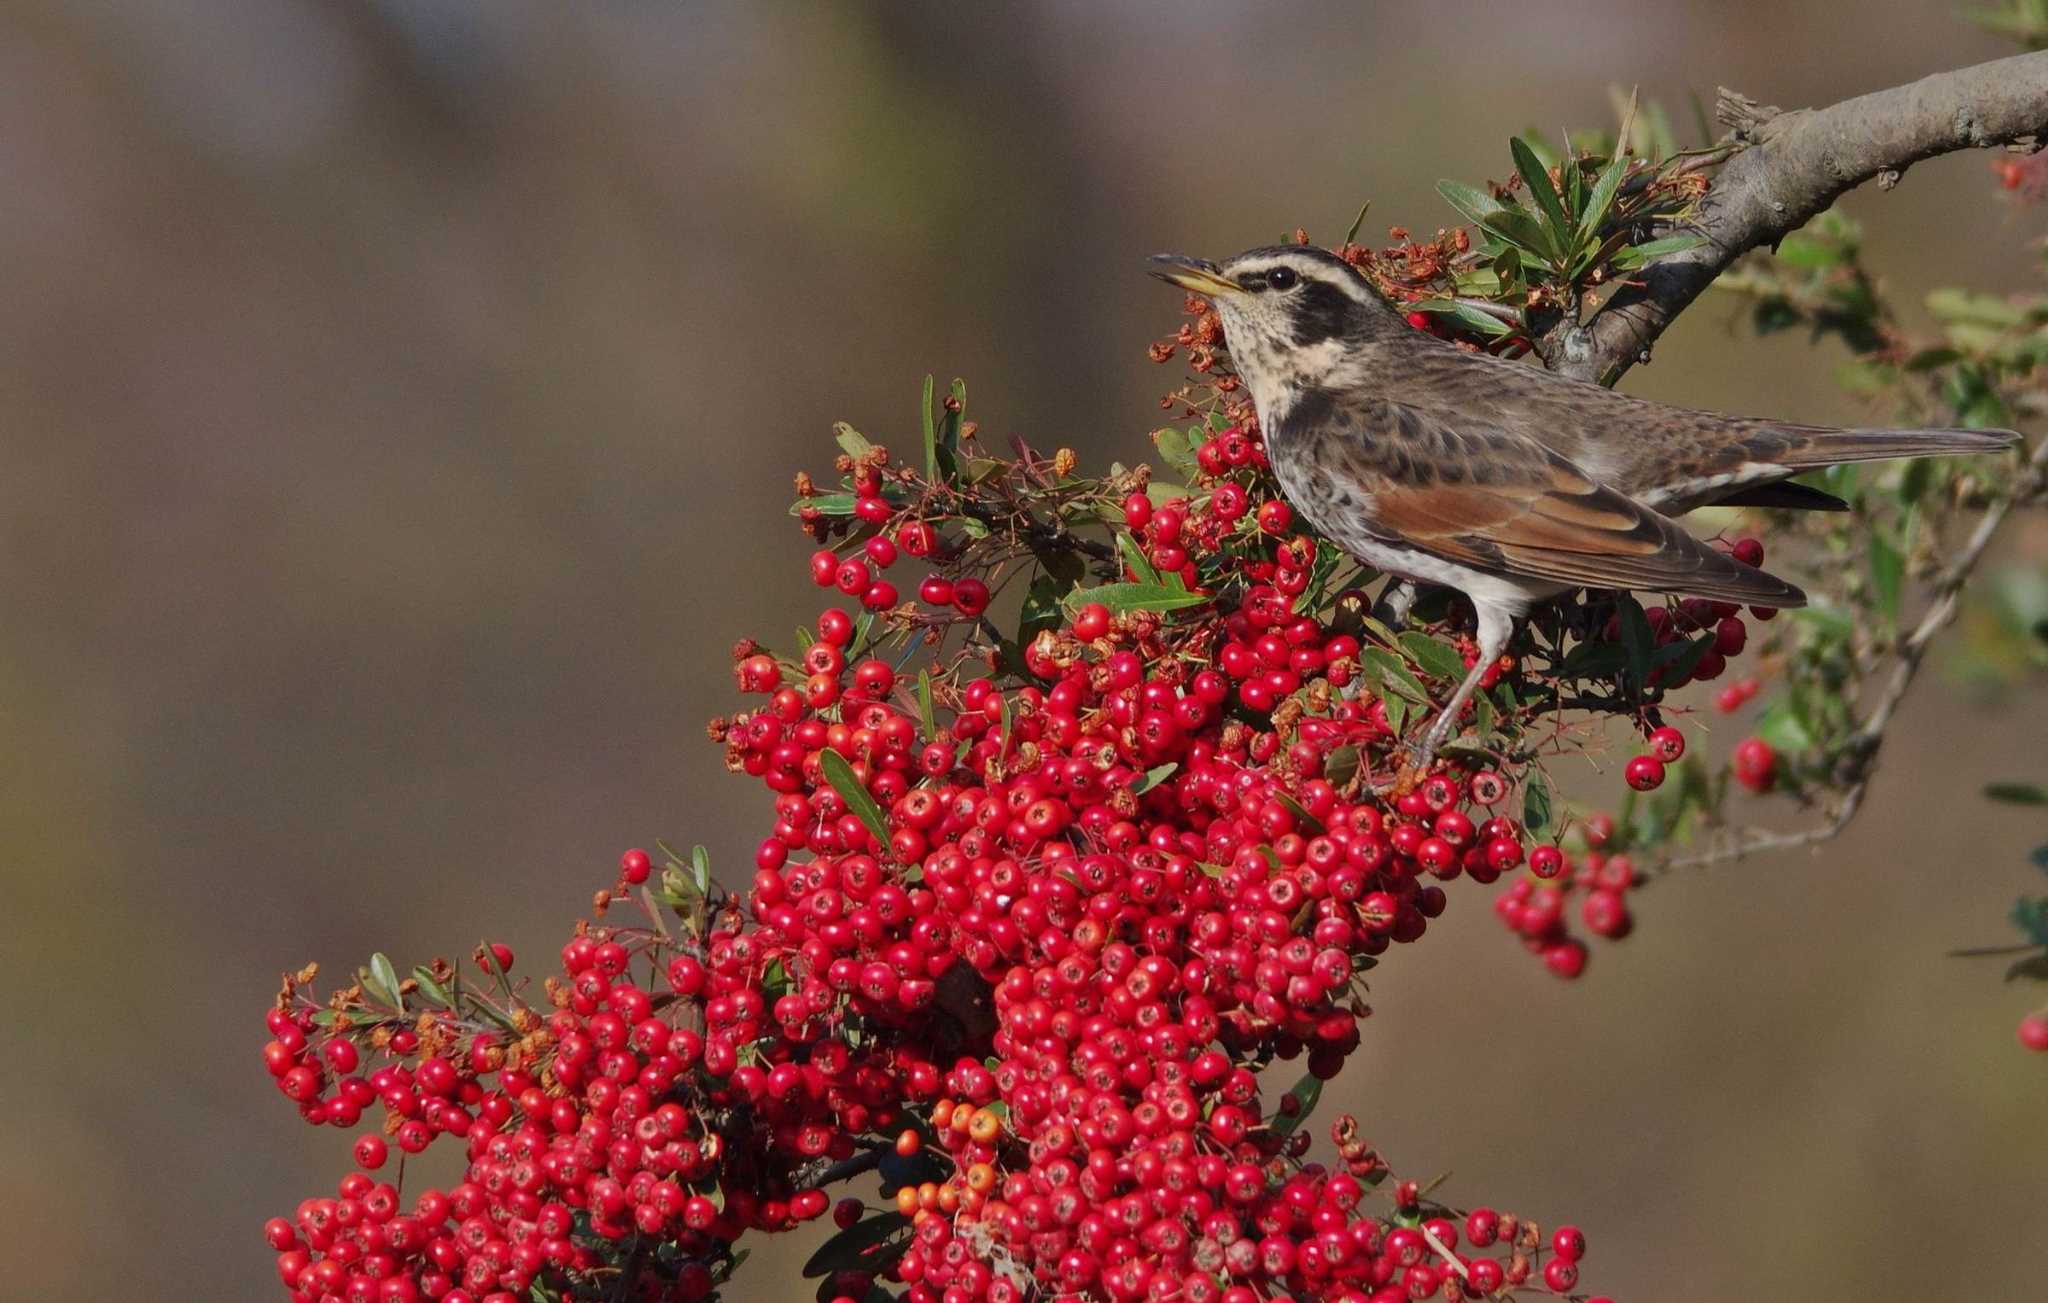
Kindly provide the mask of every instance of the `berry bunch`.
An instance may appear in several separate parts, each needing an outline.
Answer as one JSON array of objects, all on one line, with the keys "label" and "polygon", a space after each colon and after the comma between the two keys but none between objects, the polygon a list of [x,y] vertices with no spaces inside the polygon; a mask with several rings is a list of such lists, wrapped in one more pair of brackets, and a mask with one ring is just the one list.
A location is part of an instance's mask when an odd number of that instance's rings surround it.
[{"label": "berry bunch", "polygon": [[[749,708],[712,724],[729,766],[770,790],[774,814],[743,892],[718,885],[702,852],[629,850],[537,993],[515,977],[509,949],[480,946],[473,977],[442,961],[401,976],[382,956],[323,1003],[295,973],[269,1015],[265,1064],[307,1121],[346,1128],[381,1119],[354,1147],[358,1171],[265,1229],[294,1301],[706,1298],[730,1275],[746,1232],[784,1230],[830,1214],[842,1231],[814,1260],[823,1298],[988,1299],[1451,1299],[1576,1289],[1584,1237],[1482,1209],[1464,1214],[1397,1180],[1347,1116],[1332,1128],[1335,1162],[1311,1161],[1306,1116],[1360,1039],[1368,972],[1447,909],[1452,882],[1513,880],[1495,909],[1556,974],[1578,976],[1588,952],[1565,926],[1570,898],[1591,934],[1626,936],[1635,871],[1607,819],[1586,820],[1575,861],[1533,755],[1567,708],[1626,716],[1649,741],[1624,772],[1631,788],[1656,788],[1687,743],[1658,713],[1677,683],[1716,676],[1747,639],[1736,611],[1589,599],[1491,668],[1460,736],[1428,773],[1406,767],[1403,739],[1471,666],[1472,644],[1441,608],[1399,632],[1372,615],[1355,562],[1301,527],[1276,492],[1256,425],[1220,374],[1195,429],[1156,438],[1174,486],[1144,468],[1079,478],[1072,453],[987,456],[956,392],[928,415],[922,468],[841,427],[840,493],[800,479],[796,515],[818,545],[809,573],[830,602],[785,650],[742,641],[732,671]],[[446,1139],[463,1152],[462,1180],[410,1196],[375,1174]],[[879,1170],[886,1201],[875,1210],[828,1187]]]}]

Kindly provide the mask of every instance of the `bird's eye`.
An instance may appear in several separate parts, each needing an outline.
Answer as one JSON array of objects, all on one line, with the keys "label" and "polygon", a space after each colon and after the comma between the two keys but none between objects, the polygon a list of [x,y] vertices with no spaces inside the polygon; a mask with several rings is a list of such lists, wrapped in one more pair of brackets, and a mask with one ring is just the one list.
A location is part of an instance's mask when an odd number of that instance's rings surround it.
[{"label": "bird's eye", "polygon": [[1273,268],[1267,273],[1266,280],[1268,287],[1274,290],[1283,291],[1293,288],[1298,282],[1299,278],[1296,272],[1289,268],[1283,266]]}]

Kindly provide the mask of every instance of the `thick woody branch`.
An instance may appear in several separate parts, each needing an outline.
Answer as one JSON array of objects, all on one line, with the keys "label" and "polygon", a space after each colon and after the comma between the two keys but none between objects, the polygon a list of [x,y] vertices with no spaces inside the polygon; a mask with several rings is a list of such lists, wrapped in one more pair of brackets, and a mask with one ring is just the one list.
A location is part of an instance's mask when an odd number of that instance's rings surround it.
[{"label": "thick woody branch", "polygon": [[1610,384],[1637,361],[1646,360],[1652,344],[1678,315],[1731,263],[1753,248],[1773,246],[1859,184],[1875,179],[1887,189],[1910,164],[1945,153],[2048,139],[2048,51],[2027,53],[1937,75],[1821,108],[1778,112],[1723,91],[1719,112],[1740,148],[1719,170],[1691,229],[1707,243],[1652,264],[1637,283],[1622,288],[1581,328],[1552,332],[1541,348],[1551,370]]}]

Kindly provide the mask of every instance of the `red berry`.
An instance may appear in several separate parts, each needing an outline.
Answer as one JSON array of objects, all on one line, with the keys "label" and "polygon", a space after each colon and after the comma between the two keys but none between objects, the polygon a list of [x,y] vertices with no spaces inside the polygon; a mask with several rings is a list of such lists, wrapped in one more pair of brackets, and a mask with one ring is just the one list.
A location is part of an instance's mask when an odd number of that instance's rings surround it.
[{"label": "red berry", "polygon": [[1625,767],[1625,780],[1630,787],[1639,791],[1651,791],[1662,785],[1665,777],[1664,763],[1654,755],[1645,754],[1632,758]]},{"label": "red berry", "polygon": [[2020,1043],[2028,1049],[2037,1052],[2048,1052],[2048,1013],[2037,1012],[2026,1016],[2020,1020],[2017,1031]]},{"label": "red berry", "polygon": [[1770,744],[1760,738],[1752,736],[1737,744],[1732,757],[1732,767],[1735,778],[1745,787],[1756,792],[1768,791],[1774,784],[1777,754]]},{"label": "red berry", "polygon": [[1686,748],[1685,738],[1678,728],[1668,726],[1656,728],[1648,738],[1652,753],[1666,764],[1674,763],[1682,757]]},{"label": "red berry", "polygon": [[957,581],[954,586],[953,605],[964,615],[971,617],[979,616],[988,607],[990,596],[987,585],[977,578],[969,577]]},{"label": "red berry", "polygon": [[1583,973],[1588,957],[1586,947],[1580,942],[1568,940],[1546,947],[1543,953],[1543,963],[1554,975],[1568,980],[1577,978]]},{"label": "red berry", "polygon": [[644,849],[634,848],[623,853],[620,860],[620,878],[628,884],[635,885],[646,883],[651,873],[652,859]]},{"label": "red berry", "polygon": [[385,1164],[388,1154],[388,1146],[382,1136],[372,1134],[362,1136],[356,1141],[353,1151],[355,1161],[359,1167],[367,1171],[373,1171],[381,1168]]},{"label": "red berry", "polygon": [[1271,535],[1283,535],[1293,527],[1293,511],[1286,503],[1277,499],[1273,499],[1261,504],[1256,514],[1257,525],[1262,532]]}]

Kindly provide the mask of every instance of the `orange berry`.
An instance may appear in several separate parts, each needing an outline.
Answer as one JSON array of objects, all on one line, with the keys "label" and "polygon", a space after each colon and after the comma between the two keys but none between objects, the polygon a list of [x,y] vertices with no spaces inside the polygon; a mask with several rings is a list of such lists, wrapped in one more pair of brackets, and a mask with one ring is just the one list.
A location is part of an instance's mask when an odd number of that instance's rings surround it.
[{"label": "orange berry", "polygon": [[921,1134],[916,1129],[905,1129],[898,1134],[895,1143],[895,1152],[902,1157],[912,1157],[920,1151],[923,1143]]}]

